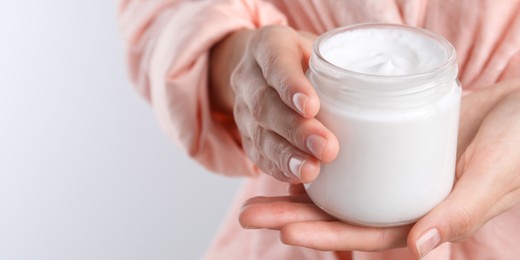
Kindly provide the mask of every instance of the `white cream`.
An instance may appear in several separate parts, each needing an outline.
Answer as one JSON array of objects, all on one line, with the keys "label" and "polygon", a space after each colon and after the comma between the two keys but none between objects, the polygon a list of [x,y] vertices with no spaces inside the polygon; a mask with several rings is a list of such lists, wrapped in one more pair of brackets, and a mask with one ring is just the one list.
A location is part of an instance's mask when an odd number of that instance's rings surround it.
[{"label": "white cream", "polygon": [[333,36],[321,44],[319,48],[324,59],[333,64],[339,67],[356,72],[374,75],[381,75],[390,76],[415,74],[429,71],[441,65],[447,58],[447,53],[439,44],[433,41],[429,37],[405,30],[385,29],[372,28],[370,29],[347,31]]},{"label": "white cream", "polygon": [[457,70],[453,47],[440,37],[413,28],[393,25],[364,25],[357,27],[338,29],[319,38],[311,59],[309,77],[320,97],[321,107],[318,119],[336,135],[340,144],[340,153],[334,162],[322,165],[319,177],[312,183],[306,186],[308,194],[314,202],[328,213],[348,222],[372,226],[390,226],[410,223],[424,215],[446,197],[451,190],[454,178],[460,95],[460,88],[456,81]]}]

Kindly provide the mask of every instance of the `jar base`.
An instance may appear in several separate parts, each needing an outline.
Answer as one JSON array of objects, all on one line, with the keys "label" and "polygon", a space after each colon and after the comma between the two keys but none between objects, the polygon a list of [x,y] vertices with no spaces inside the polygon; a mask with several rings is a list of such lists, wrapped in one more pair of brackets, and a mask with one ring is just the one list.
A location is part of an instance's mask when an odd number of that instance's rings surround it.
[{"label": "jar base", "polygon": [[397,227],[412,224],[418,221],[422,216],[420,217],[408,220],[401,221],[395,222],[374,222],[364,221],[357,219],[352,219],[344,217],[340,217],[321,206],[315,203],[311,196],[309,196],[315,205],[325,212],[338,220],[347,224],[349,224],[362,227],[372,228],[377,227],[375,228],[380,228]]},{"label": "jar base", "polygon": [[375,228],[379,228],[398,227],[407,225],[412,224],[418,221],[420,219],[418,218],[416,219],[399,222],[387,223],[369,222],[355,221],[350,220],[342,219],[335,217],[340,221],[349,224],[362,227],[372,228],[377,227]]}]

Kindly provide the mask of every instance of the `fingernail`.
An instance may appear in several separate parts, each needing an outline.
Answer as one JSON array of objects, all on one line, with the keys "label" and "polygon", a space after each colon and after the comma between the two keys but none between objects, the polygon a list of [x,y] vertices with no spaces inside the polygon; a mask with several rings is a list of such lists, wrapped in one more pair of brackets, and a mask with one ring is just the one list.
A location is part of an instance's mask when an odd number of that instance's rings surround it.
[{"label": "fingernail", "polygon": [[432,228],[425,232],[421,237],[416,240],[415,245],[420,257],[422,258],[423,257],[433,250],[439,243],[441,239],[440,236],[439,232],[436,228]]},{"label": "fingernail", "polygon": [[293,175],[297,177],[299,180],[301,177],[301,171],[303,164],[305,164],[306,161],[304,161],[298,158],[294,157],[291,157],[289,161],[289,168]]},{"label": "fingernail", "polygon": [[307,96],[304,94],[300,92],[299,92],[295,94],[294,93],[292,100],[295,107],[301,115],[305,115],[305,108],[307,101]]},{"label": "fingernail", "polygon": [[307,138],[306,145],[307,148],[316,158],[321,160],[323,150],[327,141],[326,139],[320,136],[316,135],[311,135]]}]

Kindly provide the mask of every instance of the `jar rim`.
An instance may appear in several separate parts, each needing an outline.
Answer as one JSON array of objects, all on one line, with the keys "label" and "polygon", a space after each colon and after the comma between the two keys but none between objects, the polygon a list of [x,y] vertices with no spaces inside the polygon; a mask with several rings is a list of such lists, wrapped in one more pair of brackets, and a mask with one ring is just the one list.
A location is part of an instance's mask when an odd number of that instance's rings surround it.
[{"label": "jar rim", "polygon": [[[455,49],[449,41],[440,35],[421,28],[401,24],[385,23],[361,23],[357,24],[335,28],[325,33],[318,37],[318,38],[313,45],[313,53],[317,57],[316,61],[323,64],[329,68],[352,76],[377,79],[407,79],[427,76],[445,70],[453,64],[456,58],[456,54]],[[340,67],[332,63],[323,57],[320,51],[320,46],[322,42],[341,32],[363,29],[365,28],[369,29],[380,28],[389,28],[393,29],[406,30],[424,35],[433,39],[439,42],[439,44],[443,46],[447,52],[447,57],[446,61],[428,71],[415,73],[395,75],[383,75],[358,72]]]}]

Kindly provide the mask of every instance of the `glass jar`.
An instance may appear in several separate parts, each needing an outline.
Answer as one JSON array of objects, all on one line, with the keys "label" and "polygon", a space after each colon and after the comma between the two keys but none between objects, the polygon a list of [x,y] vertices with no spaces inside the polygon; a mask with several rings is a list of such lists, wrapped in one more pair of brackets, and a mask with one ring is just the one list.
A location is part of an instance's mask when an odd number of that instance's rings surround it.
[{"label": "glass jar", "polygon": [[[313,182],[306,185],[307,192],[314,203],[328,213],[346,222],[369,226],[395,226],[411,223],[423,216],[448,196],[454,183],[461,89],[457,77],[456,52],[452,45],[442,37],[426,30],[396,24],[360,24],[329,31],[318,38],[314,45],[307,75],[319,96],[321,107],[317,118],[337,136],[340,146],[339,154],[335,161],[321,166],[320,176]],[[366,29],[387,30],[403,30],[431,42],[443,51],[442,63],[428,70],[417,73],[397,75],[382,75],[358,72],[337,66],[325,59],[321,48],[330,38],[343,33]]]}]

